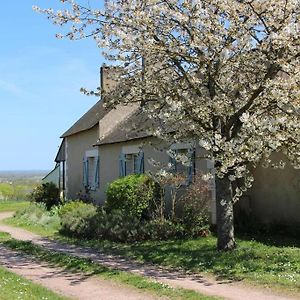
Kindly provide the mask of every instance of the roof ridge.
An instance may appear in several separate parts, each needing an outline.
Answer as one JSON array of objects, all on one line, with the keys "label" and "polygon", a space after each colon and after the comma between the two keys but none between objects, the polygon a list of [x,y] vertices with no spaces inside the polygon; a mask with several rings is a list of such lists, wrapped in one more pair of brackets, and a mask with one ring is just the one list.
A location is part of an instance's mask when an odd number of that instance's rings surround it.
[{"label": "roof ridge", "polygon": [[84,114],[66,131],[61,135],[61,139],[78,133],[92,128],[111,110],[104,107],[102,99],[98,101]]}]

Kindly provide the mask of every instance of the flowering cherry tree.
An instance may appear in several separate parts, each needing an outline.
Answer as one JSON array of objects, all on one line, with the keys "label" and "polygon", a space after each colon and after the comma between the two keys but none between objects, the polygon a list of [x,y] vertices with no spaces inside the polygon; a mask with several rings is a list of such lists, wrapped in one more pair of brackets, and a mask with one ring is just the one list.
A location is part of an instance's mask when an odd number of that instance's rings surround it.
[{"label": "flowering cherry tree", "polygon": [[[250,170],[259,164],[272,165],[271,156],[273,152],[282,151],[296,168],[300,168],[300,93],[299,89],[300,73],[300,0],[106,0],[104,7],[98,9],[82,5],[82,1],[62,0],[66,6],[66,10],[58,11],[36,8],[39,12],[45,13],[55,24],[63,26],[62,33],[56,36],[60,38],[65,37],[72,39],[94,38],[107,60],[120,67],[119,89],[105,99],[112,105],[124,103],[140,102],[142,110],[151,118],[158,120],[162,126],[153,129],[154,135],[169,141],[192,140],[207,150],[207,156],[214,161],[216,177],[218,248],[224,250],[232,249],[235,245],[233,221],[233,204],[251,186],[253,179]],[[284,162],[280,162],[276,167],[284,167]]]}]

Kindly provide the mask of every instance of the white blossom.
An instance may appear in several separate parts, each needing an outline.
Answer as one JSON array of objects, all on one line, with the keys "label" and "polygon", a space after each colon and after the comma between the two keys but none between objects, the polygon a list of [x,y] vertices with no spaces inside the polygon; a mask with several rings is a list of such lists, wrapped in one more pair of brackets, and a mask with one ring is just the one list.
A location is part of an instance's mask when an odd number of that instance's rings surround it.
[{"label": "white blossom", "polygon": [[194,1],[186,0],[171,0],[167,1],[149,0],[138,1],[107,0],[104,9],[84,7],[75,1],[65,0],[64,4],[69,8],[55,12],[51,9],[42,9],[35,7],[36,11],[46,14],[58,26],[71,24],[71,28],[62,35],[70,39],[80,39],[92,36],[107,60],[121,67],[122,73],[119,88],[106,99],[107,105],[116,105],[120,103],[143,102],[143,110],[152,119],[164,125],[152,129],[152,134],[171,143],[192,138],[206,149],[208,157],[214,157],[217,177],[230,176],[231,182],[243,180],[243,187],[236,188],[235,195],[236,199],[254,182],[250,170],[261,162],[266,167],[271,165],[272,152],[283,151],[295,167],[300,168],[300,35],[299,25],[300,15],[300,0],[255,0],[249,1],[227,0]]}]

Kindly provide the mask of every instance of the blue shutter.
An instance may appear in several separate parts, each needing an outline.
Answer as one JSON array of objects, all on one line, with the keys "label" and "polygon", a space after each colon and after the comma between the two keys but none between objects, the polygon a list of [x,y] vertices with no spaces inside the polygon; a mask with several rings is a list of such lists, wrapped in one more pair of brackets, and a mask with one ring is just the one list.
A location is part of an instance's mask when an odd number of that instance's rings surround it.
[{"label": "blue shutter", "polygon": [[136,174],[143,174],[144,172],[144,152],[142,151],[140,151],[137,156],[136,161],[135,170],[134,170]]},{"label": "blue shutter", "polygon": [[95,180],[95,188],[98,188],[99,186],[100,181],[99,174],[99,164],[100,166],[99,162],[100,162],[99,156],[95,159],[97,159],[96,164],[94,182]]},{"label": "blue shutter", "polygon": [[83,185],[84,187],[88,187],[88,161],[86,157],[84,155],[83,162]]},{"label": "blue shutter", "polygon": [[189,158],[188,174],[187,183],[190,184],[193,182],[194,167],[195,159],[195,150],[193,149],[189,149],[188,153],[187,154],[188,160]]},{"label": "blue shutter", "polygon": [[124,176],[126,175],[125,164],[125,154],[123,153],[121,153],[119,157],[119,173],[120,177]]}]

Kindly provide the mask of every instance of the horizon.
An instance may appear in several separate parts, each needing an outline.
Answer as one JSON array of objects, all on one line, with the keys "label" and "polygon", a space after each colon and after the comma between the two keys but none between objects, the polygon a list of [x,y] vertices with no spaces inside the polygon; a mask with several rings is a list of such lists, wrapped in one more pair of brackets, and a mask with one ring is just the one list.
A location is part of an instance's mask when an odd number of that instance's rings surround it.
[{"label": "horizon", "polygon": [[18,170],[0,170],[0,173],[11,172],[9,173],[16,172],[47,172],[52,170],[50,169],[30,169],[32,170],[28,169],[27,170],[25,169],[23,169]]}]

